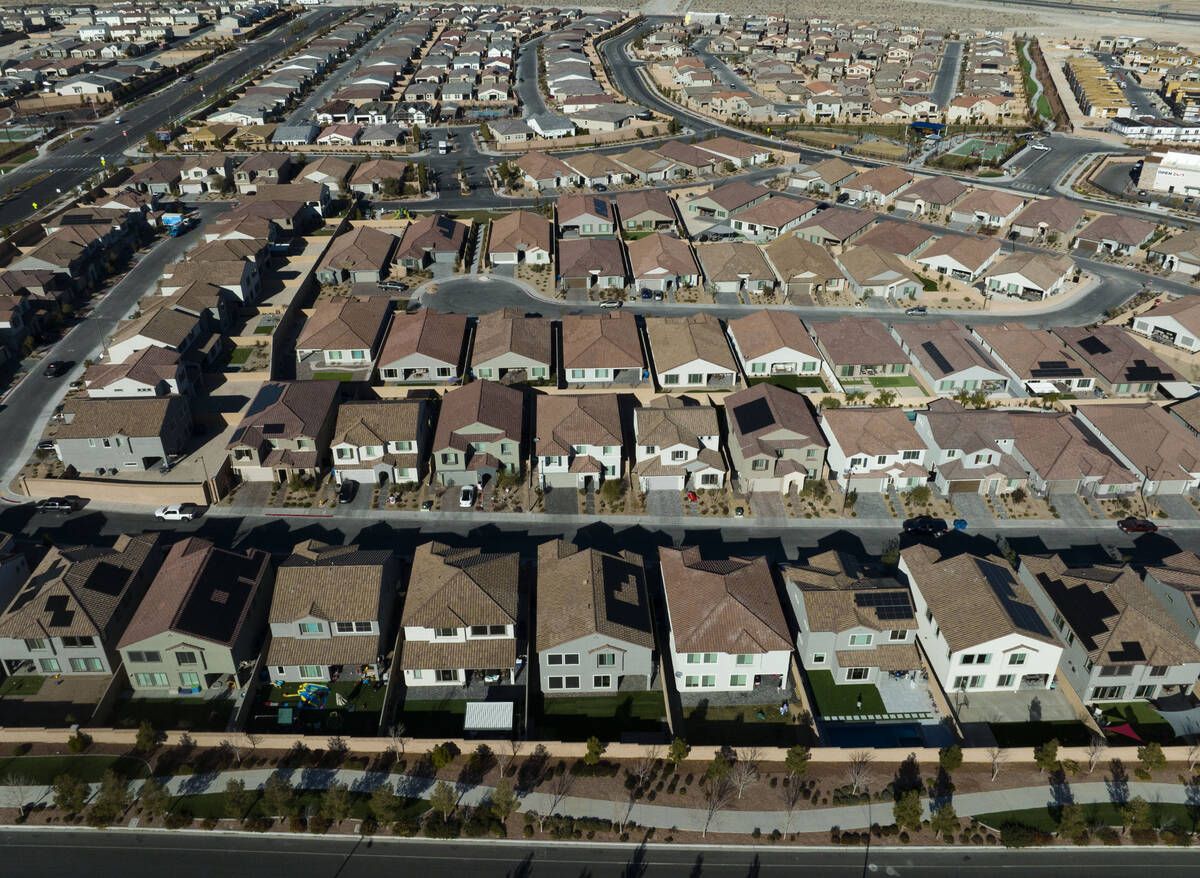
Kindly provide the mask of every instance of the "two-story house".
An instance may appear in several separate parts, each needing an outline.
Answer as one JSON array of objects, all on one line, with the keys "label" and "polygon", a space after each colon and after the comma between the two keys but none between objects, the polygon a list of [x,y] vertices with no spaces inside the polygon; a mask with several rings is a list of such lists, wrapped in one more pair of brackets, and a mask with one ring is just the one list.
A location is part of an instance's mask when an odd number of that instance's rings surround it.
[{"label": "two-story house", "polygon": [[346,479],[378,485],[418,483],[423,479],[431,441],[433,420],[429,403],[422,399],[389,399],[346,402],[339,406],[330,444],[334,475],[340,485]]},{"label": "two-story house", "polygon": [[728,450],[740,490],[750,493],[765,491],[787,494],[802,489],[807,479],[820,477],[824,474],[827,443],[818,426],[812,410],[804,396],[774,385],[762,383],[729,395],[724,401],[728,430]]},{"label": "two-story house", "polygon": [[652,490],[717,489],[723,487],[727,470],[726,462],[720,450],[720,425],[716,409],[707,405],[699,405],[685,398],[662,396],[655,398],[647,405],[635,409],[633,426],[635,447],[633,471],[643,492]]},{"label": "two-story house", "polygon": [[1066,680],[1085,703],[1112,701],[1148,700],[1175,693],[1188,694],[1200,674],[1200,648],[1133,568],[1126,565],[1097,565],[1073,568],[1058,554],[1021,555],[1018,575],[1044,617],[1049,618],[1064,647],[1061,669]]},{"label": "two-story house", "polygon": [[382,661],[392,648],[399,561],[390,550],[365,550],[356,545],[330,545],[311,540],[298,544],[291,555],[279,565],[268,617],[271,637],[265,664],[273,681],[298,682],[365,679],[380,681],[387,668]]},{"label": "two-story house", "polygon": [[1026,487],[1028,482],[1024,466],[1012,456],[1016,437],[1009,416],[1003,412],[988,410],[967,410],[959,403],[942,397],[930,403],[925,411],[917,411],[914,426],[927,448],[925,463],[934,474],[936,489],[943,494],[962,493],[999,494]]},{"label": "two-story house", "polygon": [[673,682],[681,696],[691,702],[714,692],[739,692],[762,702],[776,701],[787,684],[792,654],[791,637],[767,560],[761,556],[750,558],[734,557],[717,561],[704,560],[697,546],[681,549],[659,548],[659,558],[667,613],[668,647],[677,676]]},{"label": "two-story house", "polygon": [[226,445],[234,472],[247,481],[286,481],[294,475],[316,477],[328,463],[330,440],[335,423],[340,384],[332,381],[270,381],[262,385]]},{"label": "two-story house", "polygon": [[130,398],[78,398],[67,402],[63,410],[63,420],[54,433],[55,451],[60,461],[80,473],[89,474],[102,470],[131,471],[146,470],[168,463],[184,451],[193,428],[190,407],[187,397],[169,395],[156,397]]},{"label": "two-story house", "polygon": [[510,307],[478,316],[472,353],[472,372],[477,378],[509,382],[546,382],[554,371],[552,353],[552,322],[548,318],[524,316],[522,312]]},{"label": "two-story house", "polygon": [[590,548],[584,549],[560,539],[539,545],[536,594],[538,623],[536,637],[541,689],[545,695],[586,695],[650,689],[655,677],[655,646],[642,558],[628,550],[617,555]]},{"label": "two-story house", "polygon": [[1143,581],[1184,631],[1192,642],[1200,647],[1200,556],[1191,551],[1182,551],[1166,557],[1160,563],[1147,566],[1143,572]]},{"label": "two-story house", "polygon": [[621,414],[617,396],[613,394],[555,395],[535,396],[535,432],[533,454],[537,465],[539,482],[543,488],[595,488],[604,480],[624,476],[624,462]]},{"label": "two-story house", "polygon": [[422,687],[467,687],[478,678],[485,684],[511,684],[517,680],[520,630],[518,586],[519,556],[515,553],[485,553],[479,548],[456,549],[439,543],[426,543],[415,549],[401,621],[403,632],[400,661],[405,685],[411,689]]},{"label": "two-story house", "polygon": [[451,389],[443,397],[432,447],[432,454],[439,483],[444,486],[487,483],[501,471],[517,474],[521,473],[524,447],[525,401],[522,391],[494,382],[482,380]]},{"label": "two-story house", "polygon": [[195,695],[214,687],[243,687],[250,681],[253,665],[264,642],[266,613],[270,604],[274,570],[270,553],[257,548],[238,552],[218,547],[203,538],[189,537],[173,545],[117,645],[135,693],[146,695]]},{"label": "two-story house", "polygon": [[936,548],[919,544],[903,548],[897,569],[908,578],[917,617],[919,641],[930,665],[946,694],[1050,689],[1052,685],[1064,650],[1029,594],[1004,558],[963,553],[943,558]]},{"label": "two-story house", "polygon": [[904,491],[925,484],[929,474],[925,461],[926,449],[925,444],[901,408],[857,408],[823,409],[820,415],[820,426],[828,442],[827,459],[830,473],[843,491],[853,490],[862,493],[885,493],[891,486]]}]

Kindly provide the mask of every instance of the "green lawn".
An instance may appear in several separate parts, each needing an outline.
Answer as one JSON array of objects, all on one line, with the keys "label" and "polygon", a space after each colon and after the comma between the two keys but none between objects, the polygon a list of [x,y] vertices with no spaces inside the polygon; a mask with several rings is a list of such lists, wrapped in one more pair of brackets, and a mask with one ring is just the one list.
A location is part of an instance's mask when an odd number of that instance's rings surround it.
[{"label": "green lawn", "polygon": [[255,328],[254,334],[260,334],[269,335],[273,334],[277,327],[274,323],[270,325],[260,325]]},{"label": "green lawn", "polygon": [[541,720],[537,723],[539,737],[563,740],[585,740],[593,734],[604,740],[618,740],[622,731],[655,731],[663,726],[666,709],[661,691],[647,691],[595,696],[544,697]]},{"label": "green lawn", "polygon": [[[808,681],[813,692],[817,710],[823,716],[879,715],[887,713],[877,689],[873,684],[835,684],[832,672],[825,670],[807,670]],[[861,695],[862,707],[858,708],[858,700]]]},{"label": "green lawn", "polygon": [[891,376],[871,377],[869,380],[871,385],[878,388],[891,387],[900,387],[919,386],[917,381],[909,375],[898,375],[896,376]]},{"label": "green lawn", "polygon": [[[300,701],[293,697],[301,684],[287,682],[281,687],[272,686],[261,695],[247,724],[254,731],[285,732],[302,728],[317,732],[372,736],[377,733],[380,713],[386,693],[386,686],[376,690],[372,684],[353,681],[337,681],[325,684],[330,690],[324,709],[299,708],[297,720],[289,727],[281,727],[276,723],[277,707],[267,707],[262,701],[296,707]],[[344,704],[338,705],[338,694],[345,700]]]},{"label": "green lawn", "polygon": [[991,178],[1003,176],[1003,172],[992,170],[985,170],[980,172],[976,175],[981,178]]},{"label": "green lawn", "polygon": [[7,696],[31,696],[38,693],[46,679],[44,676],[34,675],[14,675],[4,680],[0,685],[0,698]]},{"label": "green lawn", "polygon": [[408,734],[414,737],[449,737],[462,735],[466,700],[419,700],[407,699],[400,710],[399,720],[405,724]]},{"label": "green lawn", "polygon": [[748,377],[747,381],[748,387],[764,382],[796,391],[805,390],[817,390],[828,393],[828,388],[823,379],[817,376],[779,375],[763,377]]},{"label": "green lawn", "polygon": [[[230,813],[223,791],[198,795],[184,796],[175,798],[170,809],[174,812],[188,811],[195,819],[228,817],[238,819],[248,816],[278,816],[263,814],[262,797],[256,798],[247,815]],[[311,814],[316,812],[319,807],[322,791],[316,790],[298,790],[296,796],[302,812]],[[352,792],[350,796],[351,804],[351,818],[360,820],[369,816],[369,794]],[[420,817],[430,806],[423,799],[407,799],[401,809],[400,818]]]},{"label": "green lawn", "polygon": [[1039,745],[1051,739],[1057,739],[1062,746],[1085,746],[1091,738],[1091,732],[1084,724],[1076,720],[1061,720],[1054,721],[990,723],[989,727],[999,746],[1006,747],[1030,747]]},{"label": "green lawn", "polygon": [[197,697],[157,698],[135,698],[127,700],[118,700],[114,706],[111,723],[116,728],[135,728],[147,719],[156,730],[224,731],[234,706],[232,699],[211,700]]},{"label": "green lawn", "polygon": [[[1106,720],[1110,723],[1129,722],[1144,740],[1166,743],[1175,737],[1173,729],[1152,706],[1144,702],[1118,702],[1098,705],[1102,708]],[[1111,737],[1115,741],[1129,740],[1118,734]]]},{"label": "green lawn", "polygon": [[252,348],[246,347],[238,347],[231,353],[229,360],[229,365],[241,365],[246,363],[252,352]]},{"label": "green lawn", "polygon": [[716,706],[702,705],[684,709],[684,736],[689,743],[700,745],[730,745],[789,746],[799,743],[807,743],[804,728],[793,723],[790,716],[780,715],[778,705],[774,704],[735,706]]},{"label": "green lawn", "polygon": [[[1018,809],[974,815],[981,822],[996,829],[1006,822],[1021,823],[1046,832],[1055,832],[1058,825],[1048,806],[1043,808]],[[1172,825],[1193,831],[1196,827],[1188,805],[1173,803],[1152,803],[1150,807],[1153,821],[1159,828],[1166,828]],[[1118,807],[1110,802],[1083,804],[1086,822],[1122,827],[1122,819]]]},{"label": "green lawn", "polygon": [[923,276],[919,276],[924,292],[935,292],[939,289],[938,281]]},{"label": "green lawn", "polygon": [[986,141],[979,139],[970,139],[951,151],[950,155],[971,156],[977,152],[979,160],[986,161],[995,161],[1003,157],[1008,148],[1006,144]]},{"label": "green lawn", "polygon": [[133,779],[150,777],[150,768],[146,762],[134,757],[105,754],[63,754],[48,756],[29,756],[11,757],[0,759],[0,779],[15,777],[27,778],[34,783],[50,784],[59,775],[68,774],[86,782],[98,782],[109,769]]},{"label": "green lawn", "polygon": [[342,371],[322,371],[318,372],[314,372],[312,376],[313,380],[333,380],[343,382],[347,382],[353,380],[353,373]]}]

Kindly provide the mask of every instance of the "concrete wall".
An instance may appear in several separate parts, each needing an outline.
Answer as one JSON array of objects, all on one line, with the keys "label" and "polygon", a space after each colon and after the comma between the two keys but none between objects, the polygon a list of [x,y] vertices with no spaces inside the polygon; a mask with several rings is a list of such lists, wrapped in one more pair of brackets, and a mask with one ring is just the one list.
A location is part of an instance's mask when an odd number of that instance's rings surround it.
[{"label": "concrete wall", "polygon": [[60,496],[64,494],[74,494],[83,498],[97,501],[157,506],[188,502],[205,505],[209,502],[202,483],[164,483],[151,481],[139,482],[120,481],[115,479],[32,479],[21,477],[21,486],[26,495],[32,497]]}]

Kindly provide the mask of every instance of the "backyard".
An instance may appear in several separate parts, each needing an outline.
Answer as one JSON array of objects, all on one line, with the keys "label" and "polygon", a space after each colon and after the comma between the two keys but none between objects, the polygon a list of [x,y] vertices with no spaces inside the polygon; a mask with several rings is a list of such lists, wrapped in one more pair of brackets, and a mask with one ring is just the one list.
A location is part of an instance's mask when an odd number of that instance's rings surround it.
[{"label": "backyard", "polygon": [[806,671],[817,711],[822,716],[836,716],[881,715],[887,713],[877,688],[871,683],[855,684],[835,684],[832,671],[820,670]]},{"label": "backyard", "polygon": [[610,695],[544,698],[541,718],[537,725],[539,737],[550,739],[582,741],[594,734],[604,740],[619,740],[623,732],[637,732],[658,731],[664,727],[666,708],[661,690]]},{"label": "backyard", "polygon": [[[1152,706],[1145,702],[1119,702],[1099,705],[1103,711],[1104,723],[1115,724],[1129,723],[1137,734],[1145,741],[1156,741],[1164,744],[1170,742],[1175,736],[1174,730]],[[1120,736],[1114,736],[1113,743],[1125,740]]]},{"label": "backyard", "polygon": [[285,683],[281,686],[266,687],[247,722],[248,730],[260,732],[286,731],[295,727],[316,733],[333,733],[349,735],[376,735],[380,716],[387,690],[385,686],[376,687],[369,681],[334,681],[315,684],[328,689],[323,706],[302,702],[298,695],[300,683]]},{"label": "backyard", "polygon": [[780,714],[778,701],[769,704],[736,706],[700,704],[694,707],[684,707],[684,735],[689,743],[704,745],[730,745],[787,746],[810,743],[809,727],[795,724],[795,714]]},{"label": "backyard", "polygon": [[397,719],[404,724],[407,734],[414,737],[453,737],[462,735],[466,701],[462,699],[414,700],[409,699],[404,702],[399,711]]},{"label": "backyard", "polygon": [[813,391],[828,392],[828,388],[823,379],[818,376],[778,375],[767,377],[748,377],[747,382],[748,387],[761,383],[768,383],[798,392]]},{"label": "backyard", "polygon": [[0,685],[0,699],[9,696],[21,696],[25,697],[36,695],[40,690],[46,678],[38,675],[14,675],[4,680]]},{"label": "backyard", "polygon": [[171,698],[132,698],[116,702],[109,720],[114,728],[136,728],[144,721],[149,721],[156,730],[177,729],[191,731],[224,731],[235,706],[232,698],[214,699],[175,697]]}]

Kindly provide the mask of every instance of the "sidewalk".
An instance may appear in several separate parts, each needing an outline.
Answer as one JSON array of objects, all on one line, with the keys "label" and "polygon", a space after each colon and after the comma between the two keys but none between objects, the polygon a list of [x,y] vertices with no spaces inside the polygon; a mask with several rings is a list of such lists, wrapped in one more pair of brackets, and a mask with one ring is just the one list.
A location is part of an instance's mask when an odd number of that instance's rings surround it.
[{"label": "sidewalk", "polygon": [[[299,789],[325,789],[335,783],[344,783],[353,792],[369,793],[385,783],[392,783],[398,795],[428,799],[436,781],[429,778],[357,770],[311,769],[259,769],[169,778],[165,785],[172,796],[223,793],[229,780],[241,780],[247,789],[261,789],[272,774],[278,773]],[[725,810],[714,815],[708,830],[721,833],[748,834],[753,831],[826,832],[832,829],[862,829],[893,822],[891,802],[874,802],[860,805],[794,810],[789,820],[784,810],[752,811]],[[554,813],[574,817],[589,817],[608,821],[631,820],[640,826],[689,831],[703,831],[707,809],[669,806],[566,796],[552,812],[553,798],[549,793],[531,792],[521,796],[518,812]],[[1055,802],[1055,794],[1048,785],[971,793],[953,797],[952,801],[959,818],[1014,809],[1041,808]],[[1188,790],[1181,784],[1129,781],[1127,797],[1141,796],[1151,803],[1188,804]],[[1088,782],[1070,786],[1068,793],[1072,801],[1085,804],[1112,802],[1107,782]],[[457,785],[460,805],[474,807],[489,799],[494,787]],[[54,797],[50,786],[33,789],[29,802],[48,802]],[[924,818],[930,817],[928,798],[922,800]],[[137,780],[129,785],[135,794],[145,781]],[[98,792],[100,784],[90,784],[92,796]]]}]

